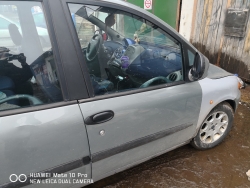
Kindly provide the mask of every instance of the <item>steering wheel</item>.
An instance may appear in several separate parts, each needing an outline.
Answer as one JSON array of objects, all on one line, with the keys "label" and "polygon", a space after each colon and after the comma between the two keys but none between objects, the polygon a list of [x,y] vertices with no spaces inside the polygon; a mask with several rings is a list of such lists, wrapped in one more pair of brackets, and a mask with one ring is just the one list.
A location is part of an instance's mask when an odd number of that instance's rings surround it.
[{"label": "steering wheel", "polygon": [[160,81],[164,82],[165,83],[172,82],[170,80],[165,77],[161,76],[157,77],[156,77],[149,80],[140,86],[140,88],[146,88],[154,84],[155,82]]},{"label": "steering wheel", "polygon": [[92,38],[88,45],[86,53],[86,57],[88,61],[93,61],[94,59],[97,55],[98,54],[102,44],[103,44],[103,39],[101,35],[99,34],[95,34]]},{"label": "steering wheel", "polygon": [[22,95],[15,95],[5,98],[1,100],[0,99],[0,104],[4,103],[8,101],[18,99],[23,99],[21,98],[26,99],[27,99],[32,102],[33,105],[39,105],[44,103],[38,99],[34,97],[29,95],[24,94]]},{"label": "steering wheel", "polygon": [[121,56],[122,58],[124,48],[122,47],[117,48],[114,52],[114,55],[116,59],[121,59]]}]

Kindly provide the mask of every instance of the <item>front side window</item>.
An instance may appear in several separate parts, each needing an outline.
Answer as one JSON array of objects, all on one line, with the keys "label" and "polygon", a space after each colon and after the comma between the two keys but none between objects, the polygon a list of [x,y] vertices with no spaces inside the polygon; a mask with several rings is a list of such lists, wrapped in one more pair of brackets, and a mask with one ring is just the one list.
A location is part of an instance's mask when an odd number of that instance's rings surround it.
[{"label": "front side window", "polygon": [[55,61],[48,32],[46,27],[42,27],[42,24],[46,24],[45,20],[36,19],[36,15],[40,14],[44,18],[43,10],[41,3],[37,2],[13,1],[1,1],[0,4],[0,111],[5,110],[16,109],[62,101],[62,95],[56,69]]},{"label": "front side window", "polygon": [[188,51],[189,65],[189,66],[193,66],[195,58],[195,54],[189,50]]},{"label": "front side window", "polygon": [[182,50],[180,43],[154,24],[140,17],[126,12],[111,8],[85,5],[75,4],[69,4],[70,15],[73,14],[76,21],[74,24],[87,64],[88,70],[92,83],[96,95],[100,95],[133,90],[165,84],[183,80]]},{"label": "front side window", "polygon": [[43,12],[39,11],[40,12],[34,12],[33,15],[34,20],[37,27],[46,28],[47,28],[47,27],[44,16]]}]

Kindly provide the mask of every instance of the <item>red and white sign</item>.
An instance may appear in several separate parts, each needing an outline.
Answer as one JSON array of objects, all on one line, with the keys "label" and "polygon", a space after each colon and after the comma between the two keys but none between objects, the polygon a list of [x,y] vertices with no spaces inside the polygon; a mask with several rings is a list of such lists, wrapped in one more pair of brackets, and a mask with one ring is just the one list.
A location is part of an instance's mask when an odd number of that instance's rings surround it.
[{"label": "red and white sign", "polygon": [[152,10],[152,0],[144,0],[144,9],[147,10]]}]

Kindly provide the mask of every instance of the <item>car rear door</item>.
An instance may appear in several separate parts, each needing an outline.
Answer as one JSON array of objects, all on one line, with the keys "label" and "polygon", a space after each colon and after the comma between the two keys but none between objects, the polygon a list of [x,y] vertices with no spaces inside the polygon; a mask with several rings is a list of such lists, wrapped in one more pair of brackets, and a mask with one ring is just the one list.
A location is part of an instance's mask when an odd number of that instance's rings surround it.
[{"label": "car rear door", "polygon": [[[140,44],[144,46],[142,50],[146,49],[150,52],[155,52],[150,58],[142,60],[134,66],[141,72],[129,74],[129,69],[124,76],[121,71],[118,75],[111,75],[116,78],[112,80],[108,75],[101,77],[98,71],[91,68],[94,63],[98,62],[101,68],[106,66],[104,73],[107,71],[111,74],[115,74],[121,70],[112,71],[111,62],[105,62],[105,60],[110,54],[102,56],[100,51],[92,61],[81,58],[83,65],[86,80],[88,80],[89,91],[91,98],[79,100],[81,111],[83,115],[87,129],[89,140],[92,163],[92,174],[94,181],[115,173],[186,143],[194,135],[199,113],[201,101],[201,88],[197,82],[187,82],[188,60],[186,49],[186,43],[172,31],[157,21],[145,15],[140,18],[141,13],[134,10],[130,9],[126,3],[122,2],[118,5],[111,2],[97,1],[88,1],[66,0],[64,5],[64,9],[67,15],[67,19],[70,27],[73,28],[72,32],[79,54],[86,55],[85,48],[90,40],[89,45],[95,45],[90,41],[99,40],[94,37],[88,41],[86,45],[83,43],[84,36],[90,33],[85,30],[91,28],[104,30],[103,23],[97,20],[99,18],[104,21],[106,16],[115,12],[116,24],[110,30],[106,28],[107,34],[111,36],[109,41],[104,41],[103,45],[119,45],[118,43],[122,43],[122,35],[118,34],[114,34],[114,30],[124,29],[128,26],[133,26],[133,19],[137,22],[142,21],[141,27],[147,27],[162,36],[155,37],[150,34],[141,36]],[[140,78],[135,76],[137,74],[144,78],[157,74],[156,79],[164,79],[163,76],[170,78],[169,73],[160,73],[164,62],[165,70],[170,71],[165,67],[169,66],[175,70],[171,63],[162,57],[157,58],[153,56],[158,54],[159,50],[163,53],[173,53],[169,58],[174,58],[172,63],[176,63],[182,67],[176,73],[179,79],[166,84],[155,84],[154,86],[146,84],[149,87],[137,87],[130,88],[129,84],[133,85],[136,78],[139,83]],[[158,40],[162,42],[162,38],[173,45],[178,44],[173,48],[161,48],[162,44],[156,44]],[[131,36],[131,28],[123,32],[125,36]],[[71,16],[72,12],[76,17],[76,25],[72,20]],[[132,20],[131,23],[124,23],[125,20]],[[133,45],[129,47],[137,48],[139,45]],[[125,84],[119,90],[121,82]],[[128,50],[124,53],[129,56]],[[84,32],[80,33],[82,27]],[[127,85],[124,81],[128,79]],[[137,32],[138,28],[132,31]],[[152,26],[152,22],[157,25]],[[153,67],[151,63],[156,63]],[[109,51],[115,51],[115,48]],[[94,29],[92,35],[94,36]]]},{"label": "car rear door", "polygon": [[[31,184],[35,187],[69,187],[69,183],[74,186],[78,183],[75,179],[91,179],[91,166],[88,139],[82,115],[77,100],[79,98],[87,98],[88,94],[76,53],[72,48],[71,36],[64,19],[64,15],[59,1],[49,4],[49,1],[44,0],[43,2],[27,1],[1,1],[0,6],[9,7],[15,6],[17,10],[9,9],[2,13],[10,19],[18,19],[22,30],[22,34],[18,33],[15,25],[11,25],[14,34],[10,40],[15,43],[15,48],[9,49],[0,39],[0,46],[7,48],[2,50],[0,56],[0,107],[0,187],[22,187]],[[46,16],[49,42],[44,46],[41,43],[39,33],[33,19],[32,10],[34,9]],[[81,88],[74,87],[81,82]],[[59,179],[55,175],[59,174]],[[80,177],[78,173],[83,174]]]}]

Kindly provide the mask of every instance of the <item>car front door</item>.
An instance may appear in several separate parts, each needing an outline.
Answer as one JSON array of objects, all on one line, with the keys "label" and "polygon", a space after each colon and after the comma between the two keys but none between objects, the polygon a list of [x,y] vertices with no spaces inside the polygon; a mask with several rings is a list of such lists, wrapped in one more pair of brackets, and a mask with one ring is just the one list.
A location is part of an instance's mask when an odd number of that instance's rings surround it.
[{"label": "car front door", "polygon": [[[111,3],[86,1],[86,5],[80,1],[65,1],[65,8],[70,26],[75,28],[73,34],[78,36],[79,41],[76,41],[85,58],[85,70],[89,70],[85,75],[90,81],[89,91],[92,98],[79,100],[81,110],[87,127],[92,163],[92,176],[95,181],[165,152],[183,144],[190,140],[194,134],[201,104],[201,89],[198,83],[187,81],[188,63],[184,42],[175,33],[151,18],[146,16],[140,17],[140,13],[134,10],[132,15],[129,8],[124,13],[124,6],[115,5]],[[75,15],[76,24],[71,19],[71,14]],[[159,27],[163,27],[170,32],[164,31]]]},{"label": "car front door", "polygon": [[[48,1],[39,2],[31,1],[1,1],[0,6],[1,14],[5,15],[9,20],[18,20],[22,29],[20,32],[15,24],[8,25],[12,33],[10,40],[19,41],[20,46],[13,46],[16,48],[9,48],[6,44],[4,40],[0,40],[0,150],[0,187],[22,187],[31,184],[35,187],[55,187],[55,185],[63,187],[69,187],[69,183],[76,185],[77,181],[73,182],[73,179],[91,179],[91,171],[89,145],[85,127],[80,109],[77,100],[77,95],[88,97],[86,90],[86,86],[82,84],[81,89],[77,88],[77,92],[73,91],[75,87],[71,87],[73,83],[82,82],[83,77],[77,63],[75,51],[70,50],[73,43],[67,42],[67,47],[59,42],[71,41],[68,28],[60,17],[52,17],[56,23],[53,29],[51,14],[49,10],[53,10],[53,6],[48,7]],[[47,16],[47,23],[50,29],[50,39],[46,46],[42,45],[39,39],[39,33],[33,19],[32,8]],[[64,14],[58,3],[54,1],[54,6],[57,15]],[[63,179],[55,176],[53,175],[63,173]],[[55,33],[59,31],[63,35],[55,37]],[[16,10],[9,9],[15,5]],[[4,7],[10,7],[6,11]],[[81,172],[82,176],[77,175]],[[66,53],[62,50],[69,51]]]}]

